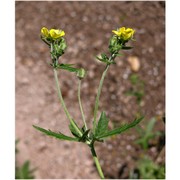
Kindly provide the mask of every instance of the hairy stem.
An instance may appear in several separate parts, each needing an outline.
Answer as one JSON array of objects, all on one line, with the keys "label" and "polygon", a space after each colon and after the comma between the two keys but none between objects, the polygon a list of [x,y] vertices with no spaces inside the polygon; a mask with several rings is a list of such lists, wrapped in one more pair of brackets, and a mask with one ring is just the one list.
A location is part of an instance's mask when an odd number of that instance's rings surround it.
[{"label": "hairy stem", "polygon": [[78,97],[79,105],[82,116],[83,122],[84,122],[85,130],[87,130],[87,126],[84,114],[81,101],[81,90],[80,92],[81,88],[81,79],[79,79],[78,82]]},{"label": "hairy stem", "polygon": [[94,115],[93,128],[93,132],[95,132],[96,127],[96,123],[97,115],[99,104],[99,100],[101,93],[102,88],[104,80],[105,77],[108,69],[110,65],[107,65],[102,75],[99,85],[97,94],[95,102]]},{"label": "hairy stem", "polygon": [[64,110],[67,117],[72,125],[76,130],[79,134],[81,137],[82,133],[76,125],[73,120],[69,112],[68,111],[64,101],[62,95],[59,82],[58,79],[57,71],[58,70],[54,69],[54,74],[56,85],[57,90],[58,92],[58,96]]},{"label": "hairy stem", "polygon": [[105,179],[103,172],[101,168],[101,166],[98,159],[95,151],[93,143],[92,145],[91,143],[90,147],[93,158],[96,165],[97,170],[101,178],[101,179]]}]

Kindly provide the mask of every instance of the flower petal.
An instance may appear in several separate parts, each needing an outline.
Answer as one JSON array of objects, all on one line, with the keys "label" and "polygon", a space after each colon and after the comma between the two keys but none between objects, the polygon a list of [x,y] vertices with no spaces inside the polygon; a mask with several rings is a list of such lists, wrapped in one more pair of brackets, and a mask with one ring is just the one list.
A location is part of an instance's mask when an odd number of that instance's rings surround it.
[{"label": "flower petal", "polygon": [[44,27],[41,29],[41,33],[44,37],[48,37],[49,35],[49,30],[45,27]]},{"label": "flower petal", "polygon": [[53,39],[57,39],[65,35],[65,32],[61,30],[57,29],[51,29],[50,31],[50,35]]}]

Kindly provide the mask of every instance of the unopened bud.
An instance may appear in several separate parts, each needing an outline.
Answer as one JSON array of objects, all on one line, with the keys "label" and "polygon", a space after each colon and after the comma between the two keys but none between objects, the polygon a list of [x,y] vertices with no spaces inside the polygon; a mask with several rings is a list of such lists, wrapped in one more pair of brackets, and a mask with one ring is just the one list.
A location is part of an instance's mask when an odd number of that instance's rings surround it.
[{"label": "unopened bud", "polygon": [[79,79],[83,79],[85,77],[86,73],[85,69],[81,68],[77,71],[77,76]]}]

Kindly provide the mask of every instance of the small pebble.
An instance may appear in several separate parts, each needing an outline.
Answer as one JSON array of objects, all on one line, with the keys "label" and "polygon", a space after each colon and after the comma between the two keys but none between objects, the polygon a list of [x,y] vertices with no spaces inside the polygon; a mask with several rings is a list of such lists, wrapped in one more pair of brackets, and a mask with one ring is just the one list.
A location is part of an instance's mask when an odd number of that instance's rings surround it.
[{"label": "small pebble", "polygon": [[139,71],[140,67],[140,62],[138,57],[136,56],[129,56],[128,59],[127,59],[130,65],[132,71],[137,72]]}]

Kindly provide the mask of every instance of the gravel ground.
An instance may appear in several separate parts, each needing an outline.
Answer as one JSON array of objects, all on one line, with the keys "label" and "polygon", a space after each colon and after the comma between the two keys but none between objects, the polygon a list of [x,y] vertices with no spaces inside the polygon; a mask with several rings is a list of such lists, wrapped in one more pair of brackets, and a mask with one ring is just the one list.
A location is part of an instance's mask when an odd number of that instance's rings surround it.
[{"label": "gravel ground", "polygon": [[[124,94],[131,86],[128,78],[133,73],[138,73],[139,77],[145,82],[145,95],[141,105],[142,113],[145,115],[146,121],[155,116],[161,119],[165,113],[165,2],[98,2],[54,2],[50,1],[46,2],[32,2],[16,2],[16,78],[16,138],[21,139],[18,147],[20,151],[17,157],[18,164],[22,164],[25,160],[30,159],[32,167],[37,167],[35,174],[36,178],[46,179],[85,178],[98,178],[98,176],[88,148],[83,144],[60,141],[43,135],[32,128],[32,123],[48,129],[62,132],[70,135],[68,128],[68,123],[65,114],[58,101],[52,70],[48,64],[51,60],[47,46],[40,39],[40,30],[42,26],[61,28],[66,32],[66,39],[68,44],[68,48],[62,59],[63,63],[77,64],[78,67],[83,67],[88,70],[87,76],[82,85],[82,99],[89,127],[92,121],[94,102],[99,79],[104,68],[104,64],[97,62],[94,57],[101,52],[107,52],[108,43],[112,30],[122,26],[133,27],[136,31],[135,37],[136,41],[129,44],[135,47],[132,50],[124,52],[122,57],[116,59],[117,64],[111,66],[106,78],[102,92],[100,110],[106,111],[108,116],[111,120],[111,127],[114,123],[129,122],[133,120],[138,108],[135,98]],[[102,144],[97,144],[97,153],[100,157],[102,166],[107,178],[127,178],[128,173],[128,169],[134,166],[135,157],[143,153],[133,142],[136,137],[135,131],[129,131],[129,132],[109,140]],[[82,125],[81,116],[77,102],[77,82],[76,77],[67,72],[60,72],[60,79],[62,87],[63,95],[70,112],[80,125]],[[134,57],[138,60],[135,61],[141,66],[134,72],[133,65],[128,60]],[[159,151],[153,147],[148,152],[151,157],[155,158]],[[155,129],[164,130],[164,124],[159,120]]]}]

